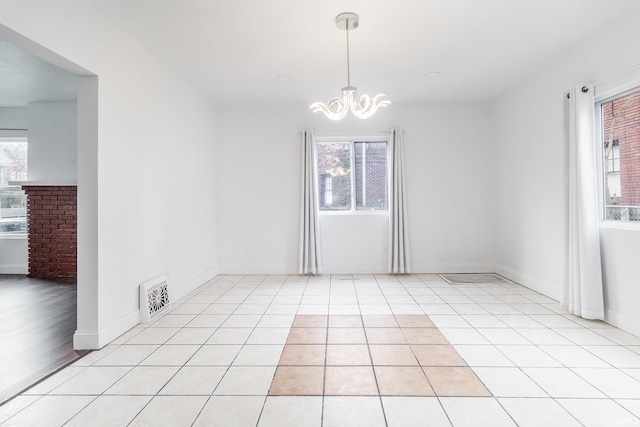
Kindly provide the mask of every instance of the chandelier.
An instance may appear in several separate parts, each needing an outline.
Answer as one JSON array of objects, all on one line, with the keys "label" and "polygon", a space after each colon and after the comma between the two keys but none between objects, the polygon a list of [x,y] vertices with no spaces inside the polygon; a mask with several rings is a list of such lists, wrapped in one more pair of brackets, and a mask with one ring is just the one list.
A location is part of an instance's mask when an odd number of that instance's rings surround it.
[{"label": "chandelier", "polygon": [[336,120],[340,120],[350,111],[356,116],[363,119],[370,117],[376,112],[379,107],[385,107],[391,103],[387,100],[379,101],[379,98],[384,97],[384,94],[379,94],[372,98],[367,95],[362,95],[358,101],[357,96],[357,87],[351,86],[350,77],[349,36],[349,30],[355,30],[359,24],[359,16],[353,13],[346,12],[336,16],[336,26],[340,29],[346,31],[347,61],[347,86],[342,88],[342,97],[333,98],[326,103],[317,102],[309,106],[315,112],[323,112],[329,119]]}]

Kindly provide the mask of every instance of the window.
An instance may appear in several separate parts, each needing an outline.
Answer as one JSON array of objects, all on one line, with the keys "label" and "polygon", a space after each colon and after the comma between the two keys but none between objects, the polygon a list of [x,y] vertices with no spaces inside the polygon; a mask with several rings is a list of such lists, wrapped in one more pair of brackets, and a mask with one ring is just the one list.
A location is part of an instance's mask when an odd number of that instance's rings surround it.
[{"label": "window", "polygon": [[608,220],[640,221],[640,87],[631,91],[606,100],[598,104],[601,120],[600,125],[601,133],[600,138],[603,157],[602,164],[604,212],[604,218]]},{"label": "window", "polygon": [[318,190],[321,211],[387,210],[387,141],[334,140],[317,142]]},{"label": "window", "polygon": [[26,213],[26,196],[20,187],[10,186],[9,181],[27,181],[27,141],[23,138],[14,138],[12,139],[0,139],[0,235],[26,235],[27,230]]}]

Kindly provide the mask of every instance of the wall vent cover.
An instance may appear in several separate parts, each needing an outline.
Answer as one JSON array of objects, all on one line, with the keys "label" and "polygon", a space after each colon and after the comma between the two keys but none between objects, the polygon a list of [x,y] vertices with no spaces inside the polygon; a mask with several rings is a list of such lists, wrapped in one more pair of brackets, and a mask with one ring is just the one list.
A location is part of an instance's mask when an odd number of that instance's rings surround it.
[{"label": "wall vent cover", "polygon": [[145,282],[140,285],[140,307],[141,321],[144,323],[149,322],[169,309],[170,303],[168,282],[168,278],[165,274],[154,279]]}]

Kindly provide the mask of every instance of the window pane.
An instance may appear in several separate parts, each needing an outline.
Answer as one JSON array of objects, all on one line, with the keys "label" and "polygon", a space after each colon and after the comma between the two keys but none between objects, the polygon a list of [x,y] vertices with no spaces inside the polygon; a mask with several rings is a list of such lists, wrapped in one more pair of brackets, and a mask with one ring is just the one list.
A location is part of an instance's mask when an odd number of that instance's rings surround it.
[{"label": "window pane", "polygon": [[0,234],[26,234],[27,230],[26,213],[26,196],[20,187],[8,187],[9,181],[27,181],[27,142],[7,141],[0,141]]},{"label": "window pane", "polygon": [[603,165],[605,212],[605,218],[611,220],[640,221],[640,90],[602,104],[602,117]]},{"label": "window pane", "polygon": [[385,142],[354,142],[355,179],[356,193],[356,209],[361,210],[385,210],[387,207],[387,146]]},{"label": "window pane", "polygon": [[352,197],[351,184],[351,143],[332,143],[317,143],[318,171],[318,185],[320,210],[350,210]]},{"label": "window pane", "polygon": [[0,142],[0,185],[7,186],[9,181],[27,181],[27,142]]},{"label": "window pane", "polygon": [[26,194],[18,187],[0,187],[0,234],[27,234],[26,209]]}]

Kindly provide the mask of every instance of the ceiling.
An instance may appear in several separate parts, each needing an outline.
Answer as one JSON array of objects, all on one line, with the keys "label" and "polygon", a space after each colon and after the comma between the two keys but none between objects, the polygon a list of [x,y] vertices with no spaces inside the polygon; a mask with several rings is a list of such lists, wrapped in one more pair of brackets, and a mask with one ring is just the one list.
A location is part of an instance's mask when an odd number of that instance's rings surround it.
[{"label": "ceiling", "polygon": [[[335,16],[346,10],[360,15],[360,27],[350,34],[352,84],[362,93],[375,94],[384,92],[392,102],[471,102],[492,100],[566,51],[640,8],[637,0],[294,0],[85,0],[130,34],[150,51],[220,104],[283,103],[311,103],[339,96],[341,86],[346,86],[346,34],[335,27]],[[43,74],[42,65],[34,65],[34,78],[29,82],[17,79],[16,74],[25,73],[26,60],[15,53],[20,63],[11,77],[13,89],[42,86],[56,75],[55,69]],[[0,62],[0,82],[12,71],[4,57]],[[4,99],[8,84],[1,83],[0,98]],[[11,52],[0,43],[0,58]],[[437,78],[426,78],[425,73],[440,72]],[[289,76],[288,82],[277,81],[276,76]]]},{"label": "ceiling", "polygon": [[77,85],[75,76],[19,48],[0,40],[0,107],[16,107],[25,106],[30,102],[65,101],[74,101],[76,97]]}]

